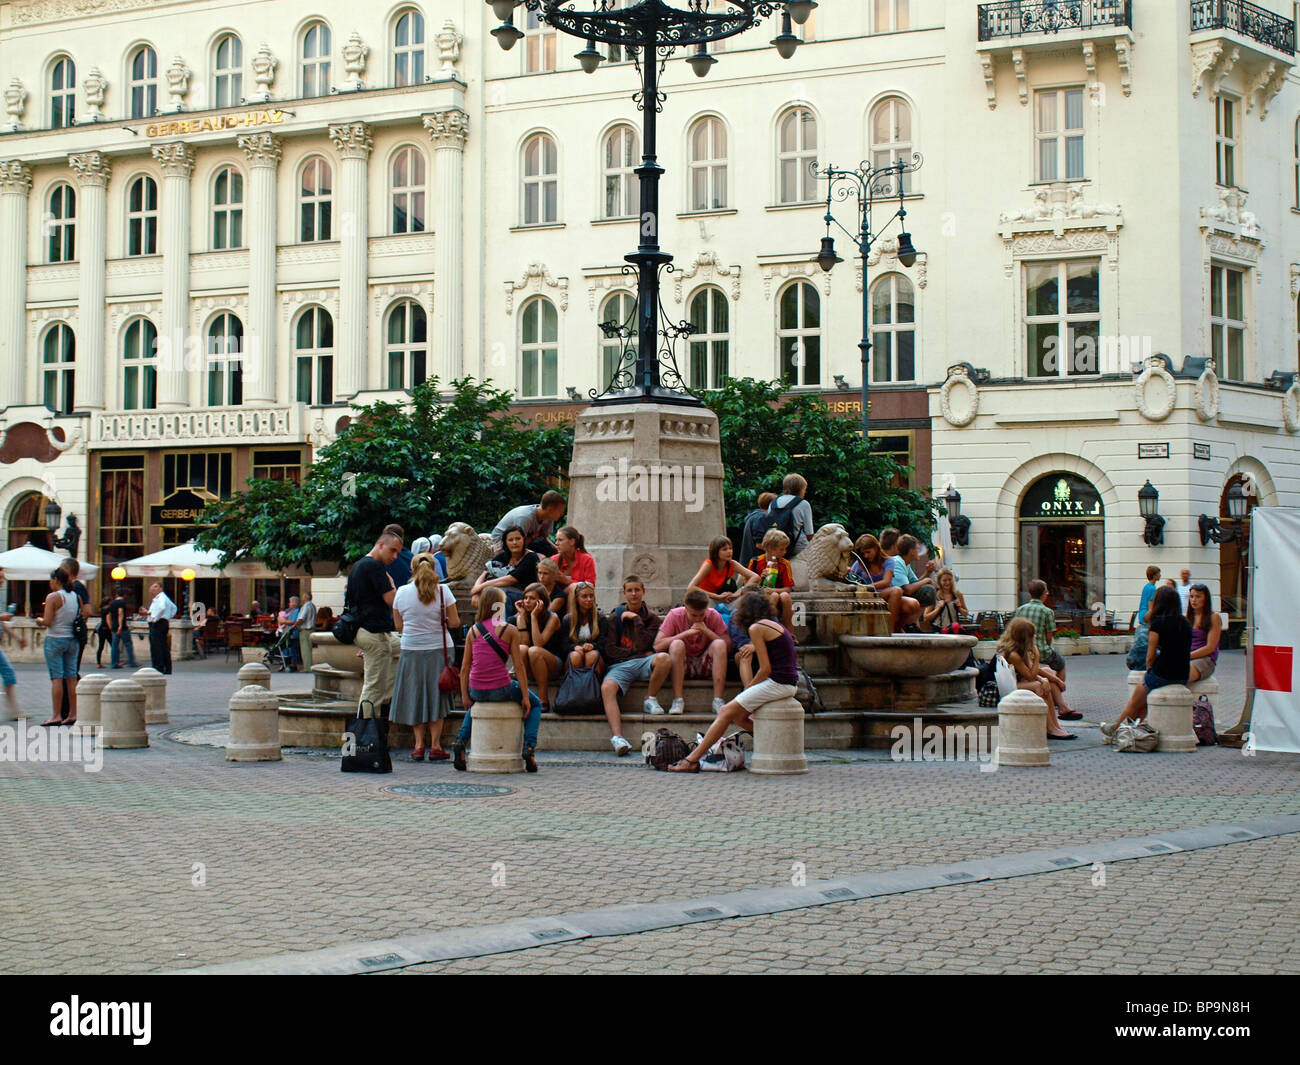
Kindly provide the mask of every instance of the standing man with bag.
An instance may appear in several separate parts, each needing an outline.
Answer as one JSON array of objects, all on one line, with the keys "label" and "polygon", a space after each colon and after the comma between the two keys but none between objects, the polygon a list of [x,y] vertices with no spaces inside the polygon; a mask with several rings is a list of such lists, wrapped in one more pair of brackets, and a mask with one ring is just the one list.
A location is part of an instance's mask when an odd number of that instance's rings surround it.
[{"label": "standing man with bag", "polygon": [[177,615],[177,607],[164,592],[160,583],[155,582],[150,586],[151,602],[147,612],[148,619],[151,662],[152,667],[165,675],[172,674],[172,665],[169,632],[169,620]]},{"label": "standing man with bag", "polygon": [[396,678],[395,660],[400,648],[400,639],[395,630],[392,607],[397,590],[386,568],[399,557],[403,544],[402,538],[389,526],[381,535],[372,550],[352,567],[346,586],[346,603],[356,619],[358,627],[354,642],[364,657],[364,679],[357,713],[362,717],[381,716],[382,704],[391,701]]}]

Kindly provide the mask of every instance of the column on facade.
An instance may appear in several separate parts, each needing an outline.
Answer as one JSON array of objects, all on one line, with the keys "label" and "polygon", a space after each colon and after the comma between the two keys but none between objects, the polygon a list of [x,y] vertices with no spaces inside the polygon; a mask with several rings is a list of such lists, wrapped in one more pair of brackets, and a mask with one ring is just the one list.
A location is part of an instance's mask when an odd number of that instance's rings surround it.
[{"label": "column on facade", "polygon": [[247,328],[245,332],[244,397],[248,404],[272,405],[277,399],[278,368],[276,353],[277,276],[276,271],[276,176],[281,154],[281,142],[275,135],[263,132],[239,137],[237,142],[247,156],[250,172],[248,207],[249,283]]},{"label": "column on facade", "polygon": [[[186,365],[187,343],[189,335],[190,180],[194,163],[194,150],[183,141],[152,146],[152,154],[161,166],[163,176],[161,194],[161,240],[163,257],[162,318],[159,342],[158,378],[158,405],[160,409],[182,409],[189,406],[189,373]],[[203,350],[201,341],[193,348],[201,357]],[[190,371],[196,370],[191,359]]]},{"label": "column on facade", "polygon": [[423,123],[431,138],[434,148],[434,196],[435,212],[433,349],[442,367],[441,380],[449,381],[462,376],[463,348],[463,247],[462,198],[464,151],[468,133],[468,114],[460,108],[448,108],[423,116]]},{"label": "column on facade", "polygon": [[0,247],[5,251],[0,256],[0,368],[0,408],[27,402],[26,313],[27,228],[28,196],[31,186],[31,171],[23,162],[13,160],[0,162]]},{"label": "column on facade", "polygon": [[337,357],[336,362],[337,395],[344,398],[369,387],[367,368],[368,205],[367,180],[368,163],[373,144],[369,129],[363,122],[329,127],[329,134],[342,160],[339,181],[339,207],[334,223],[340,227],[340,318],[336,330]]},{"label": "column on facade", "polygon": [[99,151],[69,154],[68,161],[78,185],[76,252],[79,270],[76,393],[76,407],[102,410],[105,405],[105,367],[108,357],[105,341],[107,186],[111,173],[109,162]]}]

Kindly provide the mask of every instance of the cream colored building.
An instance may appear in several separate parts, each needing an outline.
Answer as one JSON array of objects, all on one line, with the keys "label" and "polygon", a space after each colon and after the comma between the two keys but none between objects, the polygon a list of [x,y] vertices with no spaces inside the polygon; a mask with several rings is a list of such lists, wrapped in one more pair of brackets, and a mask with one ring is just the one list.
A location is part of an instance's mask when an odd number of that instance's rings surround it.
[{"label": "cream colored building", "polygon": [[[1011,607],[1028,575],[1051,568],[1058,596],[1129,613],[1151,561],[1172,575],[1185,564],[1219,590],[1219,552],[1231,579],[1234,547],[1200,546],[1196,516],[1217,513],[1228,481],[1247,474],[1259,503],[1300,503],[1300,389],[1293,387],[1300,341],[1300,138],[1293,4],[1262,0],[1273,20],[1229,0],[1022,0],[823,0],[791,61],[771,49],[772,22],[727,42],[704,80],[675,57],[665,67],[659,160],[665,167],[659,241],[677,260],[663,287],[666,314],[702,328],[678,353],[683,376],[706,387],[725,374],[788,379],[858,418],[861,276],[841,234],[842,266],[825,275],[810,260],[824,231],[824,186],[805,178],[809,160],[845,166],[923,154],[904,201],[919,260],[904,269],[887,232],[868,263],[873,310],[872,435],[917,467],[912,483],[959,489],[972,536],[951,557],[972,607]],[[0,415],[17,446],[0,449],[0,520],[35,491],[88,518],[87,556],[99,562],[158,547],[186,532],[151,520],[226,492],[253,472],[291,477],[334,432],[348,400],[406,390],[421,374],[486,376],[517,392],[523,413],[541,423],[567,419],[608,376],[611,351],[596,323],[626,317],[634,282],[621,271],[641,224],[633,169],[640,155],[635,63],[616,53],[591,76],[572,57],[583,44],[520,19],[527,36],[507,53],[488,35],[496,22],[480,0],[367,7],[202,0],[17,0],[0,4],[0,77],[8,118],[0,139]],[[1136,492],[1148,478],[1159,491],[1166,546],[1144,545]],[[1089,514],[1025,515],[1062,481]],[[1168,445],[1168,458],[1139,458],[1139,445]],[[156,334],[160,356],[139,358]]]}]

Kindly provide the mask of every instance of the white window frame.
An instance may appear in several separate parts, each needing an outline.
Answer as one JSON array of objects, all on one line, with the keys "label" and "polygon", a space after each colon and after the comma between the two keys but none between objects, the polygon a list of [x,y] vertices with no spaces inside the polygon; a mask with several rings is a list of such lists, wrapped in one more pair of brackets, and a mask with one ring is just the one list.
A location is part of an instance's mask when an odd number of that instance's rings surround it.
[{"label": "white window frame", "polygon": [[[520,155],[520,226],[542,226],[559,224],[558,142],[552,134],[540,131],[531,134],[525,139]],[[537,144],[537,173],[529,174],[530,150]],[[529,189],[535,189],[536,217],[529,218]],[[554,170],[546,171],[548,145],[554,161]],[[548,191],[552,194],[550,201],[553,207],[553,215],[547,216]]]},{"label": "white window frame", "polygon": [[[1222,92],[1214,99],[1215,125],[1216,185],[1226,188],[1242,188],[1241,163],[1244,157],[1241,147],[1240,99]],[[1224,125],[1229,125],[1232,129],[1225,131]]]},{"label": "white window frame", "polygon": [[[636,304],[636,295],[628,290],[616,290],[603,300],[597,323],[614,322],[635,329],[637,324],[635,316]],[[608,386],[615,373],[622,365],[625,341],[621,336],[608,337],[597,327],[600,356],[600,378],[598,384],[602,390]],[[630,350],[635,353],[638,346],[638,337],[634,336],[630,340]]]},{"label": "white window frame", "polygon": [[50,128],[66,128],[76,124],[76,63],[69,55],[60,55],[50,63],[46,81],[48,96],[47,110]]},{"label": "white window frame", "polygon": [[[427,191],[427,180],[428,166],[423,152],[415,146],[405,144],[392,154],[389,167],[389,189],[390,225],[392,234],[420,233],[426,231]],[[398,168],[404,159],[408,176],[405,184],[399,184]]]},{"label": "white window frame", "polygon": [[[405,8],[393,19],[391,35],[393,60],[393,86],[397,87],[421,84],[425,82],[426,54],[426,24],[423,14],[415,8]],[[407,39],[404,43],[399,41],[404,29]]]},{"label": "white window frame", "polygon": [[[127,410],[154,410],[157,406],[157,328],[150,319],[141,316],[132,318],[127,324],[122,335],[122,409]],[[153,402],[146,402],[151,392]]]},{"label": "white window frame", "polygon": [[[1035,130],[1034,171],[1036,183],[1086,180],[1086,144],[1084,94],[1084,86],[1070,85],[1035,91],[1034,122]],[[1078,96],[1080,126],[1067,126],[1070,95]],[[1073,141],[1078,141],[1080,173],[1069,174],[1069,146]],[[1053,128],[1042,129],[1042,106],[1050,97],[1052,101]],[[1048,175],[1043,166],[1043,153],[1045,149],[1052,150],[1055,173]]]},{"label": "white window frame", "polygon": [[[294,401],[310,406],[330,406],[335,400],[334,377],[335,335],[333,317],[327,309],[317,304],[303,309],[294,323],[293,341],[294,347]],[[305,368],[307,375],[306,399],[303,395],[303,372]],[[326,370],[329,376],[328,396],[324,385]],[[302,343],[304,325],[306,326],[308,344]]]},{"label": "white window frame", "polygon": [[558,30],[540,21],[539,13],[535,11],[527,11],[525,18],[522,61],[524,74],[555,72],[558,68]]},{"label": "white window frame", "polygon": [[[1209,350],[1216,363],[1217,373],[1225,381],[1244,382],[1250,370],[1249,348],[1251,316],[1251,290],[1252,272],[1249,267],[1214,259],[1210,264],[1209,339]],[[1240,296],[1241,318],[1230,317],[1228,311],[1228,278],[1230,274],[1239,275],[1241,288]],[[1240,335],[1240,367],[1231,367],[1229,354],[1230,336],[1234,333]],[[1220,314],[1215,313],[1216,298],[1219,304]],[[1233,373],[1233,369],[1239,369],[1240,373]]]},{"label": "white window frame", "polygon": [[[428,317],[424,307],[413,299],[403,299],[389,309],[384,322],[385,367],[389,389],[411,391],[430,376],[430,356]],[[415,338],[417,320],[421,325],[424,335],[423,341]],[[399,324],[401,336],[393,340],[392,331],[395,323]],[[417,356],[423,364],[422,371],[417,374]]]},{"label": "white window frame", "polygon": [[[688,170],[688,201],[690,213],[709,213],[729,209],[729,167],[728,150],[729,140],[727,126],[718,115],[704,115],[694,121],[687,130]],[[697,154],[696,147],[697,130],[707,129],[702,154]],[[696,194],[698,181],[702,175],[704,189],[704,207]]]},{"label": "white window frame", "polygon": [[[520,311],[519,340],[519,370],[520,376],[518,390],[519,398],[552,398],[558,395],[559,387],[560,341],[560,326],[558,309],[553,301],[539,294],[526,301]],[[548,392],[545,388],[546,382],[544,377],[545,353],[553,349],[555,357],[555,387]],[[524,340],[527,317],[535,307],[537,322],[537,340],[529,343]],[[542,334],[545,321],[544,307],[550,307],[555,323],[555,339],[548,339]],[[538,389],[534,392],[527,392],[524,387],[528,377],[526,366],[530,359],[536,360],[535,376]]]},{"label": "white window frame", "polygon": [[[245,248],[244,231],[245,184],[243,174],[236,166],[227,164],[219,167],[212,177],[212,250],[217,251]],[[226,177],[226,198],[222,201],[220,189],[222,176]]]},{"label": "white window frame", "polygon": [[[703,328],[688,338],[688,353],[689,365],[686,375],[693,390],[722,388],[730,372],[730,351],[733,309],[731,302],[721,288],[715,285],[705,285],[696,289],[687,300],[687,321],[695,324],[695,311],[698,301],[704,300]],[[714,312],[719,301],[726,311],[726,331],[718,332],[713,330]],[[703,367],[701,372],[700,360],[697,356],[702,357]]]},{"label": "white window frame", "polygon": [[[918,361],[916,287],[906,275],[896,271],[891,271],[871,282],[870,317],[871,354],[870,371],[872,384],[915,383]],[[912,340],[912,375],[901,376],[899,364],[899,336],[910,333]],[[910,293],[912,320],[904,323],[899,320],[898,307],[904,302],[899,299],[901,286],[906,286]],[[877,321],[876,293],[888,286],[888,321]],[[883,337],[889,345],[889,364],[887,377],[877,374],[877,362]]]},{"label": "white window frame", "polygon": [[[126,258],[158,255],[159,237],[159,197],[158,182],[149,174],[139,174],[128,183],[126,193],[126,209],[127,230],[124,250]],[[136,188],[141,190],[139,208],[132,206]]]},{"label": "white window frame", "polygon": [[[872,105],[868,117],[868,132],[871,166],[876,167],[891,165],[900,161],[911,163],[915,141],[915,113],[910,101],[895,93],[881,98]],[[881,110],[888,108],[889,135],[887,139],[879,140],[875,136],[876,116]],[[905,171],[900,177],[904,195],[912,194],[914,174]],[[901,128],[900,115],[906,115],[908,128],[906,137]],[[890,182],[891,190],[897,194],[897,188]]]},{"label": "white window frame", "polygon": [[873,0],[871,11],[873,33],[887,33],[910,28],[910,12],[908,0]]},{"label": "white window frame", "polygon": [[[228,32],[222,34],[214,43],[212,55],[213,86],[212,107],[220,109],[239,105],[243,98],[243,60],[242,39],[236,34]],[[230,54],[224,57],[224,67],[222,52],[228,48]]]},{"label": "white window frame", "polygon": [[[795,105],[784,110],[778,120],[776,129],[777,171],[777,191],[776,202],[780,205],[794,205],[814,203],[818,201],[817,190],[819,179],[811,172],[810,165],[817,160],[819,145],[819,123],[817,115],[807,105]],[[784,148],[786,126],[792,121],[795,125],[795,146],[791,149]],[[794,163],[795,188],[789,191],[786,180],[787,163]],[[808,143],[809,122],[811,125],[811,144]]]},{"label": "white window frame", "polygon": [[[159,84],[157,54],[155,49],[146,43],[135,48],[131,53],[128,60],[128,117],[135,119],[150,118],[158,112],[158,90]],[[137,63],[143,62],[142,70],[137,73]]]},{"label": "white window frame", "polygon": [[322,20],[317,20],[306,26],[301,35],[299,51],[300,65],[299,87],[302,98],[310,98],[330,95],[330,82],[332,63],[332,34],[329,25]]},{"label": "white window frame", "polygon": [[[639,177],[635,172],[640,163],[640,144],[638,132],[631,125],[619,124],[608,131],[601,143],[601,154],[600,217],[605,220],[639,218]],[[619,152],[613,165],[610,161],[611,145],[617,137],[623,150],[630,143],[630,163],[623,163],[628,154],[624,151]],[[610,199],[611,181],[616,183],[618,205],[622,210],[610,212]]]},{"label": "white window frame", "polygon": [[[1081,378],[1094,377],[1100,373],[1100,345],[1094,345],[1092,368],[1088,368],[1086,359],[1081,370],[1074,367],[1080,354],[1073,339],[1074,327],[1094,323],[1099,338],[1104,314],[1101,289],[1101,259],[1088,256],[1071,258],[1021,261],[1020,292],[1020,336],[1024,345],[1023,354],[1024,377],[1028,380],[1046,380],[1065,377]],[[1091,265],[1096,271],[1098,290],[1098,308],[1096,312],[1069,312],[1068,307],[1068,287],[1070,266]],[[1031,270],[1048,266],[1056,267],[1057,297],[1057,313],[1048,315],[1029,314],[1029,283]],[[1057,326],[1056,366],[1054,373],[1038,374],[1031,373],[1031,355],[1028,338],[1030,326],[1053,324]]]},{"label": "white window frame", "polygon": [[[58,414],[70,414],[75,406],[76,334],[67,322],[55,322],[48,327],[42,339],[42,403],[50,410]],[[60,358],[54,359],[49,358],[52,350]],[[54,406],[50,405],[51,393],[54,399]]]},{"label": "white window frame", "polygon": [[[636,48],[623,46],[618,44],[606,44],[606,59],[611,64],[631,62]],[[609,9],[620,9],[629,7],[636,0],[610,0]]]},{"label": "white window frame", "polygon": [[[244,348],[244,333],[242,320],[232,311],[224,310],[213,317],[205,330],[206,405],[210,407],[240,406],[243,400],[242,359]],[[214,382],[219,389],[221,402],[212,403]],[[230,328],[232,323],[238,327],[237,331]]]},{"label": "white window frame", "polygon": [[[778,292],[776,301],[777,379],[787,382],[789,388],[811,388],[820,386],[824,359],[825,303],[815,284],[809,278],[796,278]],[[786,294],[796,288],[800,294],[796,298],[796,325],[788,326],[782,325],[782,310]],[[805,338],[817,338],[817,374],[814,379],[808,375],[808,359],[801,356],[806,347]],[[818,326],[812,327],[807,324],[809,293],[816,299]],[[795,342],[791,357],[793,379],[786,371],[786,346],[789,341]]]},{"label": "white window frame", "polygon": [[[46,197],[47,209],[44,220],[47,233],[45,252],[47,263],[66,263],[76,261],[76,227],[77,191],[69,182],[57,182],[49,190]],[[62,201],[56,207],[56,196]]]},{"label": "white window frame", "polygon": [[[329,242],[333,237],[332,217],[333,179],[332,164],[323,155],[311,155],[299,167],[297,186],[297,228],[298,244]],[[311,237],[307,236],[307,228],[304,222],[304,209],[310,210],[312,222]],[[312,175],[313,189],[308,191],[303,188],[310,168]],[[321,192],[321,173],[328,182],[328,190]]]}]

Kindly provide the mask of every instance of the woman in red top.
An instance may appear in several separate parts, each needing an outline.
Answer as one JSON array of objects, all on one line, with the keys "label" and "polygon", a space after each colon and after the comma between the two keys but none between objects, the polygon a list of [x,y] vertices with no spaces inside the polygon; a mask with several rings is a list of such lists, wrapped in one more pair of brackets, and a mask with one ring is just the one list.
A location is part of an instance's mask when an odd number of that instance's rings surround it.
[{"label": "woman in red top", "polygon": [[688,586],[687,591],[698,590],[706,593],[712,605],[728,604],[738,598],[743,588],[756,585],[760,576],[733,560],[734,548],[730,539],[724,536],[713,539],[709,547],[709,557],[705,560]]},{"label": "woman in red top", "polygon": [[560,528],[556,536],[557,554],[550,557],[559,567],[560,575],[555,588],[551,608],[561,615],[565,612],[567,604],[567,591],[570,584],[585,582],[596,585],[596,570],[594,558],[585,551],[585,539],[573,525]]}]

